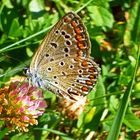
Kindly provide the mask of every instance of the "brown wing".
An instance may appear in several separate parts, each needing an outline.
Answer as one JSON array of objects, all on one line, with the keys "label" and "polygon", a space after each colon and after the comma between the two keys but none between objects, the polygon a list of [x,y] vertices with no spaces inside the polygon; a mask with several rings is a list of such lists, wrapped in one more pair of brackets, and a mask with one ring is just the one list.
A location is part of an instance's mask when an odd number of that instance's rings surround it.
[{"label": "brown wing", "polygon": [[86,28],[81,21],[80,17],[74,13],[72,12],[70,12],[64,16],[61,20],[56,23],[56,24],[48,34],[45,38],[36,52],[33,58],[30,66],[30,70],[31,72],[35,70],[43,64],[47,63],[51,61],[66,57],[84,57],[82,58],[90,57],[90,44],[89,37],[87,33]]},{"label": "brown wing", "polygon": [[42,87],[47,89],[55,93],[64,97],[67,97],[76,100],[78,96],[83,96],[90,92],[91,88],[92,89],[96,82],[99,73],[99,69],[97,65],[90,57],[90,47],[91,49],[89,37],[87,31],[80,18],[75,14],[71,12],[67,14],[56,24],[45,38],[34,56],[30,66],[30,72],[34,75],[36,74]]},{"label": "brown wing", "polygon": [[42,87],[47,89],[55,93],[64,97],[67,97],[71,99],[75,99],[75,100],[80,96],[84,96],[88,94],[96,83],[99,73],[100,70],[98,66],[92,59],[88,58],[75,60],[75,58],[65,58],[63,59],[62,59],[50,62],[48,65],[43,65],[39,71],[38,75],[39,74],[43,82],[42,85]]}]

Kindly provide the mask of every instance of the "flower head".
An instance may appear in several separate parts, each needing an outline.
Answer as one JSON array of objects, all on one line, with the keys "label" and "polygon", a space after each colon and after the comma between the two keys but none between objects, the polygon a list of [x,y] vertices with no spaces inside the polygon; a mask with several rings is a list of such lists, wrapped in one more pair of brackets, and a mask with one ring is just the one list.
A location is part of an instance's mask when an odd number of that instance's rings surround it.
[{"label": "flower head", "polygon": [[12,82],[9,87],[5,87],[1,89],[0,90],[0,120],[3,120],[8,128],[10,128],[10,130],[14,130],[17,129],[23,131],[28,131],[28,126],[31,125],[38,124],[37,118],[44,113],[46,106],[47,106],[45,100],[43,100],[42,91],[39,89],[35,87],[31,86],[27,83],[22,82]]},{"label": "flower head", "polygon": [[59,98],[59,107],[58,109],[59,111],[70,119],[78,119],[78,118],[84,110],[85,108],[85,106],[87,102],[87,98],[85,97],[79,96],[77,101],[71,100],[69,99]]}]

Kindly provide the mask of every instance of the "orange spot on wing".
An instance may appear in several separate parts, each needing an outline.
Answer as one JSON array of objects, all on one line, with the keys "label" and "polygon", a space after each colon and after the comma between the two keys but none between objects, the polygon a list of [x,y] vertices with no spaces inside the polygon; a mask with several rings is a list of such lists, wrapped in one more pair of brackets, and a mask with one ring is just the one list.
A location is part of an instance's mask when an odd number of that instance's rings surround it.
[{"label": "orange spot on wing", "polygon": [[87,61],[85,59],[82,63],[83,68],[84,67],[87,67],[88,65]]},{"label": "orange spot on wing", "polygon": [[77,35],[76,38],[78,41],[82,41],[83,39],[83,37],[81,35]]},{"label": "orange spot on wing", "polygon": [[71,24],[74,28],[78,26],[77,25],[75,21],[72,21]]},{"label": "orange spot on wing", "polygon": [[80,28],[78,27],[77,27],[74,29],[77,34],[80,34],[81,32]]},{"label": "orange spot on wing", "polygon": [[78,50],[77,53],[78,57],[82,57],[83,56],[83,52],[80,50]]},{"label": "orange spot on wing", "polygon": [[90,67],[92,68],[89,68],[88,72],[89,72],[93,73],[94,71],[94,67]]},{"label": "orange spot on wing", "polygon": [[78,43],[79,50],[80,49],[85,49],[86,48],[83,43]]},{"label": "orange spot on wing", "polygon": [[82,89],[82,91],[87,92],[88,92],[88,88],[85,86],[83,86]]},{"label": "orange spot on wing", "polygon": [[90,86],[94,85],[93,84],[90,80],[86,80],[86,84]]},{"label": "orange spot on wing", "polygon": [[66,17],[62,20],[65,20],[63,21],[67,23],[70,22],[70,19]]},{"label": "orange spot on wing", "polygon": [[94,75],[90,75],[89,77],[92,81],[94,79]]}]

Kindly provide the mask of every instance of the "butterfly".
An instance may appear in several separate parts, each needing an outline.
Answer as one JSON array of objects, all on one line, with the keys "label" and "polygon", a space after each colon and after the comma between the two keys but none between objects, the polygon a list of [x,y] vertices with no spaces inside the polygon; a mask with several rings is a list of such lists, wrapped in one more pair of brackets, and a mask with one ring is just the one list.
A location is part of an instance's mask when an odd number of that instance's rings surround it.
[{"label": "butterfly", "polygon": [[33,57],[29,68],[27,72],[31,80],[33,85],[46,89],[64,98],[72,100],[78,100],[78,97],[85,96],[91,91],[96,83],[100,70],[99,66],[95,63],[90,55],[91,51],[91,46],[89,36],[86,28],[82,22],[79,16],[73,12],[70,12],[65,15],[57,22],[48,34],[44,39],[40,46]]}]

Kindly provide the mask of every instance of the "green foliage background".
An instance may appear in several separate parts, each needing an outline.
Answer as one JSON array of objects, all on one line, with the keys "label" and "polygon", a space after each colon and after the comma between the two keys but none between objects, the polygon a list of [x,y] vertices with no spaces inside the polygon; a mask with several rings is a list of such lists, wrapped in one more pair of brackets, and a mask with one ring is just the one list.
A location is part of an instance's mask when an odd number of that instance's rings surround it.
[{"label": "green foliage background", "polygon": [[[83,22],[87,27],[92,45],[92,55],[100,66],[102,70],[98,83],[96,87],[96,92],[92,91],[88,96],[90,103],[78,120],[69,120],[56,111],[57,101],[56,96],[45,92],[45,96],[49,106],[43,116],[39,118],[39,122],[38,126],[31,126],[29,133],[24,133],[14,132],[6,135],[6,128],[3,128],[0,133],[0,139],[6,138],[14,140],[19,139],[35,139],[39,140],[52,139],[60,139],[69,140],[73,139],[86,140],[101,139],[116,140],[118,136],[123,139],[128,140],[134,139],[139,140],[140,138],[140,77],[139,54],[140,22],[140,4],[139,0],[123,0],[125,1],[115,0],[110,1],[104,0],[78,0],[80,1],[72,0],[30,0],[32,1],[24,0],[2,0],[0,3],[0,83],[1,87],[12,77],[16,75],[23,75],[23,69],[30,64],[32,56],[49,29],[66,13],[70,11],[74,11],[81,17]],[[93,110],[95,106],[97,110]]]}]

